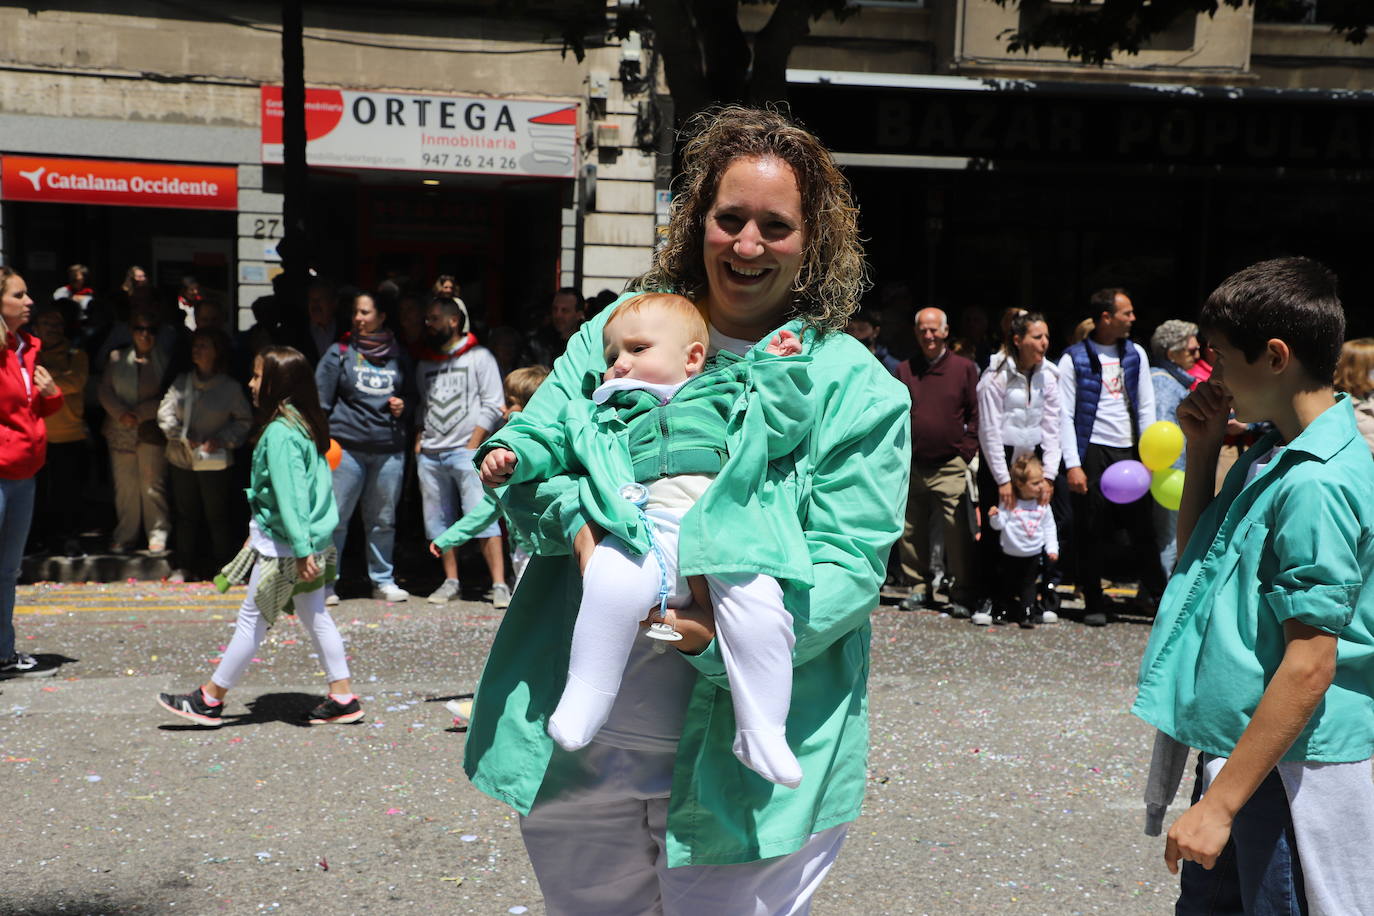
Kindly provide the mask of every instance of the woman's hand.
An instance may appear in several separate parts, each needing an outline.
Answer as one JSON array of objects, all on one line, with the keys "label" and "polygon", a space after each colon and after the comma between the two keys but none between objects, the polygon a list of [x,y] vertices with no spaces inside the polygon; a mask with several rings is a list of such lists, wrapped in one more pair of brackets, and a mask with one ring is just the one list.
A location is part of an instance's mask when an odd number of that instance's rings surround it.
[{"label": "woman's hand", "polygon": [[1039,505],[1044,506],[1051,502],[1053,495],[1053,481],[1046,479],[1040,490],[1038,497],[1037,497]]},{"label": "woman's hand", "polygon": [[207,452],[212,452],[221,450],[224,446],[220,440],[213,438],[208,438],[199,444],[199,448],[201,448]]},{"label": "woman's hand", "polygon": [[1231,408],[1231,398],[1220,384],[1207,382],[1197,386],[1178,406],[1176,417],[1190,449],[1199,448],[1215,451],[1219,449],[1226,434]]},{"label": "woman's hand", "polygon": [[298,576],[302,581],[307,582],[312,581],[320,576],[321,570],[316,555],[312,554],[306,557],[297,558],[295,562]]},{"label": "woman's hand", "polygon": [[59,388],[48,370],[42,366],[35,366],[32,381],[34,386],[43,397],[55,397],[59,392]]},{"label": "woman's hand", "polygon": [[136,414],[130,411],[125,411],[118,419],[119,425],[126,427],[136,427],[138,424],[138,419]]},{"label": "woman's hand", "polygon": [[1009,511],[1015,507],[1016,497],[1011,483],[1009,482],[998,486],[998,504]]},{"label": "woman's hand", "polygon": [[480,470],[480,478],[483,484],[489,487],[493,487],[503,484],[511,478],[519,458],[512,451],[502,448],[494,448],[484,457]]},{"label": "woman's hand", "polygon": [[404,410],[405,404],[402,398],[393,396],[389,398],[387,404],[389,412],[395,417],[400,417]]}]

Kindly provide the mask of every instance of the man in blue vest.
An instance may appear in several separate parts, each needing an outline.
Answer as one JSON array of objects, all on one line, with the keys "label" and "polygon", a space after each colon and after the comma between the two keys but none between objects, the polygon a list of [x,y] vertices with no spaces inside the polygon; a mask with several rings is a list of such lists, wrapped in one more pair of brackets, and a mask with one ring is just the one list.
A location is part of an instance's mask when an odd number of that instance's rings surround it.
[{"label": "man in blue vest", "polygon": [[1103,471],[1117,461],[1138,459],[1136,445],[1141,431],[1155,421],[1154,397],[1146,351],[1128,339],[1135,317],[1131,300],[1122,289],[1112,288],[1096,291],[1090,299],[1095,325],[1088,338],[1068,348],[1060,360],[1061,437],[1066,477],[1073,505],[1073,525],[1077,571],[1074,579],[1085,597],[1085,625],[1102,627],[1108,621],[1101,585],[1102,545],[1117,526],[1127,529],[1139,570],[1142,594],[1158,599],[1164,589],[1163,575],[1158,563],[1148,494],[1130,505],[1118,506],[1105,499],[1099,484]]}]

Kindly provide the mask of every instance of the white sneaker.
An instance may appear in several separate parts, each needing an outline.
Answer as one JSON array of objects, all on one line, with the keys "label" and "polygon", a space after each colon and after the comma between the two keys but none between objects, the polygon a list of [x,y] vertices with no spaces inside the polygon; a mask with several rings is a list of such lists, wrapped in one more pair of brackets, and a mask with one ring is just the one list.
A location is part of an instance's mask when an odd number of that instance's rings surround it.
[{"label": "white sneaker", "polygon": [[455,579],[446,579],[435,591],[428,596],[427,601],[434,604],[444,604],[459,597],[460,591],[460,583]]},{"label": "white sneaker", "polygon": [[1040,623],[1047,624],[1053,624],[1059,622],[1059,615],[1055,612],[1051,610],[1046,610],[1041,615]]},{"label": "white sneaker", "polygon": [[393,583],[389,583],[381,586],[374,586],[371,597],[375,600],[381,600],[390,603],[398,603],[407,601],[410,595],[407,591]]},{"label": "white sneaker", "polygon": [[325,606],[339,606],[340,600],[336,593],[330,592],[325,599]]},{"label": "white sneaker", "polygon": [[503,583],[497,583],[492,586],[491,593],[491,601],[495,609],[503,609],[509,606],[511,598],[511,592],[508,586]]},{"label": "white sneaker", "polygon": [[992,615],[989,611],[980,610],[973,613],[970,618],[972,623],[977,626],[990,626],[993,621]]}]

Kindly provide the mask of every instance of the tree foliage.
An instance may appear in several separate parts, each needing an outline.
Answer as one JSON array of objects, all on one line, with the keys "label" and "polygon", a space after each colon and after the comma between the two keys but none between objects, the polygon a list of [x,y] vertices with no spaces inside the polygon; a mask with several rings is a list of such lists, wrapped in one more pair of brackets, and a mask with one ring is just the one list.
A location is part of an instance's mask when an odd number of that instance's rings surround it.
[{"label": "tree foliage", "polygon": [[[1099,66],[1111,60],[1117,53],[1136,54],[1155,36],[1167,29],[1178,17],[1188,13],[1214,15],[1223,4],[1235,8],[1258,3],[1258,19],[1299,20],[1307,8],[1306,0],[1067,0],[994,0],[999,6],[1019,8],[1021,14],[1019,27],[1005,32],[1010,52],[1025,52],[1047,46],[1064,48],[1067,57]],[[1351,43],[1363,43],[1374,20],[1374,4],[1367,0],[1321,0],[1319,9],[1322,19]]]}]

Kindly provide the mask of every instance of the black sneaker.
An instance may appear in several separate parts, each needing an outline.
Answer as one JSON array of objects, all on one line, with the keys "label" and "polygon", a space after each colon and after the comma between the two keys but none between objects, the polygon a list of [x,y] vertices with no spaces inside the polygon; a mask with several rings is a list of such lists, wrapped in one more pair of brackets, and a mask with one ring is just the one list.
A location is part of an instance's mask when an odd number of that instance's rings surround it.
[{"label": "black sneaker", "polygon": [[197,687],[191,693],[182,695],[163,693],[158,695],[158,705],[172,713],[188,720],[199,726],[209,728],[218,728],[223,724],[221,718],[224,703],[212,707],[205,702],[201,688]]},{"label": "black sneaker", "polygon": [[359,721],[364,715],[357,697],[355,696],[346,704],[341,704],[329,696],[307,715],[307,723],[312,724],[347,724]]},{"label": "black sneaker", "polygon": [[21,678],[43,678],[55,676],[58,668],[53,665],[42,663],[29,654],[19,653],[14,656],[0,661],[0,679]]},{"label": "black sneaker", "polygon": [[1107,617],[1105,613],[1101,612],[1087,612],[1083,618],[1083,622],[1086,626],[1093,627],[1103,627],[1107,625]]}]

